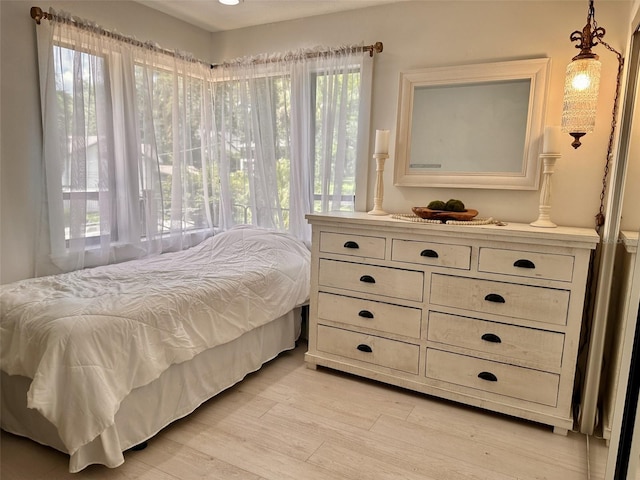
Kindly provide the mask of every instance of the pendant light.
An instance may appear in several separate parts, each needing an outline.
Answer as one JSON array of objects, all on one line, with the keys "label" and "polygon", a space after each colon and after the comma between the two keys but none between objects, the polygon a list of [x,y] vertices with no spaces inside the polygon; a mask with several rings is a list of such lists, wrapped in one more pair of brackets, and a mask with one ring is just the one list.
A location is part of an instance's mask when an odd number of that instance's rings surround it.
[{"label": "pendant light", "polygon": [[574,137],[572,147],[577,148],[581,145],[580,138],[594,130],[597,104],[600,81],[601,65],[598,55],[594,54],[591,49],[601,41],[605,31],[602,27],[598,27],[595,20],[594,1],[590,0],[586,26],[580,31],[574,31],[570,36],[570,40],[579,42],[575,47],[580,49],[580,53],[574,57],[567,67],[565,81],[562,120],[562,131]]}]

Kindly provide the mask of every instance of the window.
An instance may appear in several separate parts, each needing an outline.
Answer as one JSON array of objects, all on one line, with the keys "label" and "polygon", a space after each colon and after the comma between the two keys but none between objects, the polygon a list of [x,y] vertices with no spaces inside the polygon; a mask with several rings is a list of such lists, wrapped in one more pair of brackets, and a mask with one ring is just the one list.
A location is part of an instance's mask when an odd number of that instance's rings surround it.
[{"label": "window", "polygon": [[[139,116],[141,166],[142,170],[139,181],[140,197],[143,213],[150,207],[149,202],[157,202],[156,207],[163,213],[157,217],[157,225],[145,226],[156,233],[169,234],[176,223],[182,231],[207,229],[207,207],[204,200],[202,149],[202,120],[204,79],[177,74],[169,70],[136,64],[135,69],[137,112]],[[174,195],[174,182],[181,184],[184,194],[179,196]],[[153,183],[157,176],[159,172],[160,189],[155,189]]]},{"label": "window", "polygon": [[[95,239],[100,235],[101,216],[110,214],[100,209],[98,191],[111,191],[112,185],[110,173],[112,165],[101,165],[99,158],[99,150],[111,149],[104,135],[99,134],[109,115],[110,94],[106,80],[106,62],[104,57],[70,49],[63,46],[54,46],[56,100],[58,104],[59,142],[63,157],[61,183],[64,217],[64,237],[67,242],[72,238],[87,237]],[[99,81],[89,81],[93,77]],[[72,222],[72,211],[75,218]]]},{"label": "window", "polygon": [[304,229],[304,213],[354,210],[360,105],[361,73],[360,66],[347,63],[331,69],[320,64],[311,64],[302,69],[284,62],[284,65],[247,68],[243,67],[231,68],[219,73],[220,80],[215,83],[215,115],[219,145],[218,157],[221,193],[228,205],[221,208],[221,224],[226,227],[238,223],[252,223],[295,232],[293,221],[298,221],[298,228]]},{"label": "window", "polygon": [[362,49],[348,56],[342,51],[319,55],[295,54],[269,57],[269,61],[246,59],[214,69],[193,60],[167,55],[154,49],[71,24],[52,22],[53,36],[38,28],[40,62],[52,68],[40,68],[43,90],[44,157],[47,188],[46,220],[49,227],[45,241],[50,244],[50,259],[62,269],[69,270],[183,249],[196,244],[219,229],[247,223],[289,232],[308,241],[311,233],[304,214],[316,211],[353,210],[358,146],[361,130]]},{"label": "window", "polygon": [[[314,89],[315,133],[314,191],[313,212],[338,211],[354,211],[356,174],[357,146],[359,119],[360,69],[350,69],[345,72],[323,73],[315,75]],[[327,114],[326,105],[344,112],[342,117],[338,117],[337,122],[335,117]]]},{"label": "window", "polygon": [[214,103],[219,151],[217,163],[220,174],[221,194],[228,204],[226,225],[247,223],[267,226],[288,230],[291,205],[291,171],[290,124],[291,83],[289,75],[278,74],[249,79],[223,81],[216,84]]}]

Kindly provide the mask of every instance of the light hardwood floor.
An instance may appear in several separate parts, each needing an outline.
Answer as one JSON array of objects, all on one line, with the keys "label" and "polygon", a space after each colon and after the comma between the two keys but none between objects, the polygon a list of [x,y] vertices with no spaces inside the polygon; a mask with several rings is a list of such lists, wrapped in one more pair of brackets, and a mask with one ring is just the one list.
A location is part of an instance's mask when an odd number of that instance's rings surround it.
[{"label": "light hardwood floor", "polygon": [[[566,437],[553,434],[548,427],[456,404],[325,369],[309,370],[302,359],[307,346],[303,342],[295,350],[283,354],[237,385],[207,402],[187,418],[176,422],[151,439],[146,450],[127,452],[124,465],[114,469],[94,465],[77,474],[68,474],[68,457],[54,450],[3,432],[0,437],[0,480],[60,480],[64,479],[173,480],[210,479],[231,480],[375,480],[380,479],[411,480],[587,480],[587,452],[585,436],[571,432]],[[601,478],[603,465],[597,463],[591,466],[591,479]],[[597,439],[590,439],[591,450],[602,448]]]}]

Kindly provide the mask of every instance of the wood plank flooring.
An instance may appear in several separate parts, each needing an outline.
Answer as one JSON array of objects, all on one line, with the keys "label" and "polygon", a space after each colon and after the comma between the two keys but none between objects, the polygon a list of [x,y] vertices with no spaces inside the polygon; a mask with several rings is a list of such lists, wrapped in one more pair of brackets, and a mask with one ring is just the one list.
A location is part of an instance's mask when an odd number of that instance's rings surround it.
[{"label": "wood plank flooring", "polygon": [[[325,369],[309,370],[302,359],[307,346],[303,342],[295,350],[283,354],[237,385],[204,404],[190,416],[174,423],[152,439],[145,450],[128,452],[123,466],[113,469],[94,465],[77,474],[68,474],[68,457],[54,450],[3,432],[0,437],[0,480],[62,480],[66,479],[169,480],[217,479],[224,480],[469,480],[588,480],[586,437],[571,432],[566,437],[553,434],[548,427],[468,407]],[[593,460],[593,452],[606,451],[593,437],[590,441],[592,461],[590,467],[591,479],[602,478],[603,464]]]}]

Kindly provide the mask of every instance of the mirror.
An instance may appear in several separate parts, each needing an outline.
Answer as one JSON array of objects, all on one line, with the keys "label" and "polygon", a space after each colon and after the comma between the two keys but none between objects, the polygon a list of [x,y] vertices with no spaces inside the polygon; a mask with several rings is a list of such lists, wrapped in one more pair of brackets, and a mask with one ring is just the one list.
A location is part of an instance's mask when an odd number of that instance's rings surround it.
[{"label": "mirror", "polygon": [[394,172],[394,185],[399,186],[480,188],[533,190],[538,188],[539,172],[538,154],[543,128],[549,58],[450,67],[439,67],[401,72]]}]

